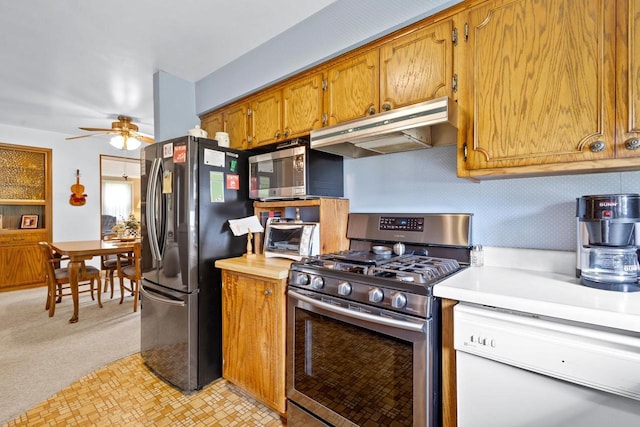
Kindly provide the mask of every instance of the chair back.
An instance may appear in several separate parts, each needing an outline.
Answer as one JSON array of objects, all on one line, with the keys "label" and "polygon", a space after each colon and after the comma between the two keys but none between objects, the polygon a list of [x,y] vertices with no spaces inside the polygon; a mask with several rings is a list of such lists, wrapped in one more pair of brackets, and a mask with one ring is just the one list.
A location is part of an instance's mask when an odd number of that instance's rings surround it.
[{"label": "chair back", "polygon": [[[140,262],[141,256],[141,243],[136,241],[133,245],[133,250],[131,254],[118,254],[119,258],[118,262],[122,264],[121,270],[124,275],[131,280],[139,280],[141,277],[141,266]],[[128,265],[124,265],[124,262],[128,262]]]},{"label": "chair back", "polygon": [[[56,266],[55,264],[57,258],[55,252],[49,243],[41,240],[38,244],[41,250],[44,266],[45,278],[48,283],[54,282],[54,284],[56,280],[55,271]],[[59,264],[59,261],[56,262]]]}]

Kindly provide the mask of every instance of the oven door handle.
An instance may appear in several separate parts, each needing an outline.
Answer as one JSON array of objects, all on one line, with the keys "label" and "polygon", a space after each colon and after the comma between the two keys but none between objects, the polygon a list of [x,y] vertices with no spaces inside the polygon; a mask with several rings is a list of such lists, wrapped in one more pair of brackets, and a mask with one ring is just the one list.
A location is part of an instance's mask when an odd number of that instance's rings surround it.
[{"label": "oven door handle", "polygon": [[311,306],[318,307],[331,312],[362,320],[384,326],[393,327],[415,332],[424,332],[424,322],[417,323],[398,320],[380,316],[373,315],[352,310],[326,303],[306,296],[289,289],[288,294],[289,296],[297,300],[310,304]]}]

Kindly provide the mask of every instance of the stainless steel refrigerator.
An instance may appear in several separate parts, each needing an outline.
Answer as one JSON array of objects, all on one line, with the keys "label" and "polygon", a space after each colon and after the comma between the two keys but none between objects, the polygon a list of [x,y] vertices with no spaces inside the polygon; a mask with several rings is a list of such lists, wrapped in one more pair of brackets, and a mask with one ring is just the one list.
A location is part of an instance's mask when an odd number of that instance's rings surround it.
[{"label": "stainless steel refrigerator", "polygon": [[235,237],[229,227],[227,220],[248,216],[253,212],[248,193],[247,153],[217,146],[216,141],[188,136],[151,144],[141,152],[142,269],[141,294],[141,354],[146,365],[158,376],[183,391],[199,389],[222,375],[221,286],[221,272],[213,266],[217,259],[239,256],[246,252],[246,236]]}]

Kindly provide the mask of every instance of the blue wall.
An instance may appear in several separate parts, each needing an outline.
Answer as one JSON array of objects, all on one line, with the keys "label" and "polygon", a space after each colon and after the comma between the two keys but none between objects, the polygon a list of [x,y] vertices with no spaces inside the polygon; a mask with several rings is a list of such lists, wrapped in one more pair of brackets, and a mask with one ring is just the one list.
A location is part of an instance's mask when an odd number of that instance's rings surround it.
[{"label": "blue wall", "polygon": [[640,172],[608,173],[532,178],[516,178],[486,181],[479,183],[456,177],[456,150],[454,145],[417,151],[357,159],[345,159],[345,192],[350,201],[350,211],[355,212],[467,212],[473,214],[473,242],[489,246],[566,250],[576,250],[576,225],[575,210],[576,198],[584,195],[629,192],[640,193]]}]

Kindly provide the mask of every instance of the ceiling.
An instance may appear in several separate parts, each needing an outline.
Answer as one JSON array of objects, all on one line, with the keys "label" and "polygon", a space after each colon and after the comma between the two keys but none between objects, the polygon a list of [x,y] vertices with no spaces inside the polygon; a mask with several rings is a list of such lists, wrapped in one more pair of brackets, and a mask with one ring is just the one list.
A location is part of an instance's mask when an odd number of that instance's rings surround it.
[{"label": "ceiling", "polygon": [[310,1],[288,0],[253,1],[191,0],[172,1],[164,0],[120,0],[98,1],[76,0],[55,1],[47,0],[0,0],[0,124],[59,132],[69,136],[84,135],[77,127],[109,127],[119,114],[131,117],[142,133],[153,135],[153,74],[160,70],[189,81],[195,82],[312,15],[336,0],[318,0]]}]

